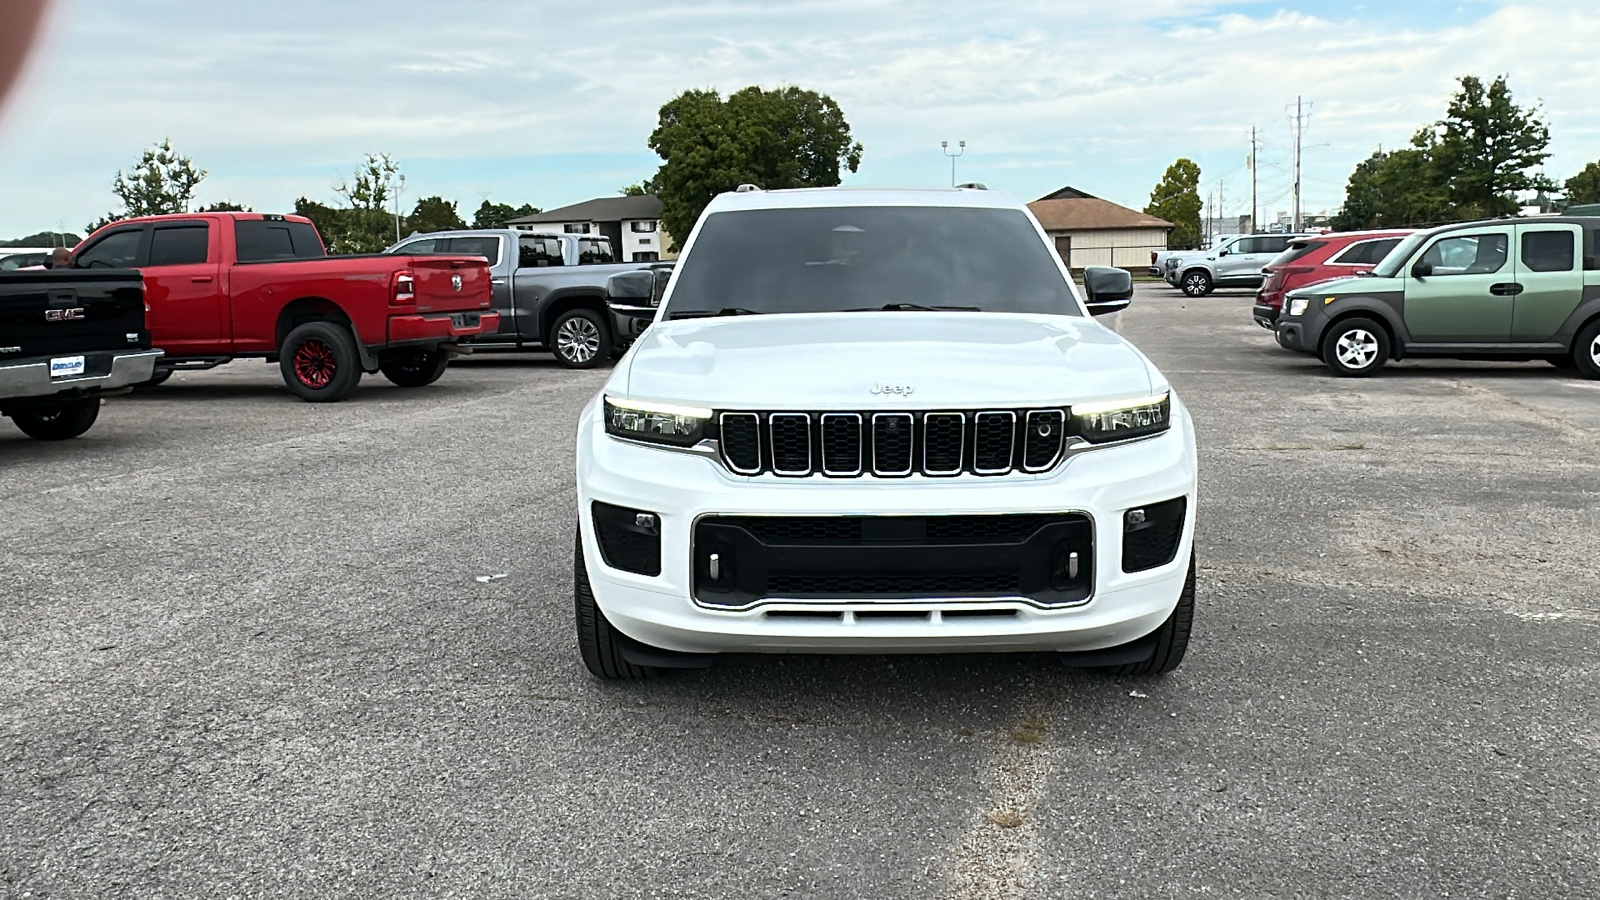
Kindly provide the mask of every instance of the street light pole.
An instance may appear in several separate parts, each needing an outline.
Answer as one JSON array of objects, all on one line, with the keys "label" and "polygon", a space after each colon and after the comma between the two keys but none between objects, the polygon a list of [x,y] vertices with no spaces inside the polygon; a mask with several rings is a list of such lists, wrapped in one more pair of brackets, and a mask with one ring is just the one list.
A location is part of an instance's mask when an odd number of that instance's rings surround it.
[{"label": "street light pole", "polygon": [[958,142],[958,150],[954,153],[949,152],[949,141],[941,141],[941,148],[945,155],[951,159],[951,184],[954,188],[956,184],[956,159],[964,154],[966,142],[962,140]]}]

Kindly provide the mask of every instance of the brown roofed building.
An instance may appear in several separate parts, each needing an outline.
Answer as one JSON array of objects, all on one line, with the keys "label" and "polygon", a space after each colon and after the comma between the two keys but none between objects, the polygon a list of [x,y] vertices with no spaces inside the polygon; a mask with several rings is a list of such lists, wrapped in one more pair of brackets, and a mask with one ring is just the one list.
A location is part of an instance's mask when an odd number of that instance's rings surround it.
[{"label": "brown roofed building", "polygon": [[1065,187],[1027,205],[1051,238],[1059,254],[1071,269],[1080,270],[1087,266],[1112,266],[1141,271],[1151,265],[1153,253],[1167,249],[1167,235],[1174,225],[1167,221],[1093,196],[1071,187]]}]

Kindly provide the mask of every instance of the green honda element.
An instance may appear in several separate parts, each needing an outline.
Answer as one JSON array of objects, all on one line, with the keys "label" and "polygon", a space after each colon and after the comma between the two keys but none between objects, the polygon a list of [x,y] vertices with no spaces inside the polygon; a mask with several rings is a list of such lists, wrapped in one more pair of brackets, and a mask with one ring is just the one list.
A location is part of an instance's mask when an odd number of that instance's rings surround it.
[{"label": "green honda element", "polygon": [[1316,354],[1339,376],[1374,375],[1390,358],[1433,357],[1514,360],[1545,359],[1564,368],[1576,367],[1584,376],[1600,380],[1600,217],[1567,216],[1493,220],[1451,225],[1411,235],[1391,251],[1368,276],[1336,279],[1288,293],[1274,332],[1281,347]]}]

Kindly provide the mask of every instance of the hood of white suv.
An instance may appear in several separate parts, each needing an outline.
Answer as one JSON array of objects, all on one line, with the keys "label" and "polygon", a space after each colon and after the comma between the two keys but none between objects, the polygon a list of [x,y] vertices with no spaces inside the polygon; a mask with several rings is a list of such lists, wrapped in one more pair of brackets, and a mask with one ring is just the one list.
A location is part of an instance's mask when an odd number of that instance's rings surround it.
[{"label": "hood of white suv", "polygon": [[1143,397],[1167,386],[1142,355],[1119,336],[1088,318],[995,313],[897,311],[744,316],[659,322],[650,328],[629,355],[626,370],[613,374],[607,393],[721,409],[867,410],[872,409],[1015,408]]}]

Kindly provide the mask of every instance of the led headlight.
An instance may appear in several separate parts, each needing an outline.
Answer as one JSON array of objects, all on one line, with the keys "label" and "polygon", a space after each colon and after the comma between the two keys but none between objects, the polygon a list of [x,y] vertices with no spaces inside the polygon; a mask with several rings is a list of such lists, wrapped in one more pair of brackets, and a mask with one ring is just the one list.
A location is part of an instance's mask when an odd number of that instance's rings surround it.
[{"label": "led headlight", "polygon": [[1166,431],[1170,426],[1170,395],[1162,394],[1133,401],[1073,405],[1071,411],[1075,433],[1092,443],[1100,443],[1141,437]]},{"label": "led headlight", "polygon": [[1291,296],[1286,299],[1285,309],[1288,316],[1299,316],[1305,313],[1311,298],[1304,296]]},{"label": "led headlight", "polygon": [[604,400],[605,429],[608,433],[618,437],[677,446],[692,446],[704,438],[712,416],[712,410],[640,401],[615,400],[607,396]]}]

